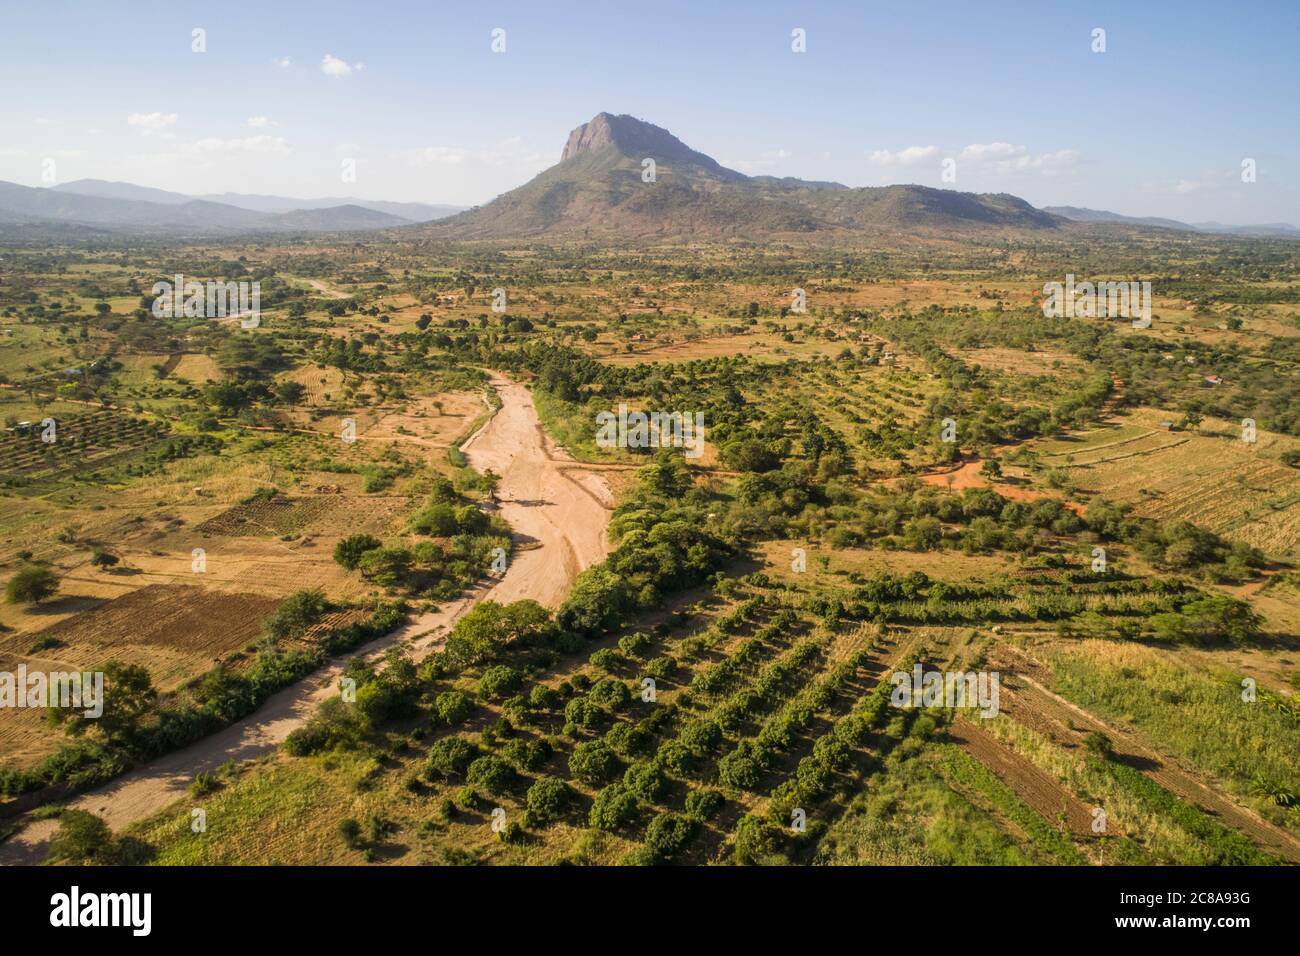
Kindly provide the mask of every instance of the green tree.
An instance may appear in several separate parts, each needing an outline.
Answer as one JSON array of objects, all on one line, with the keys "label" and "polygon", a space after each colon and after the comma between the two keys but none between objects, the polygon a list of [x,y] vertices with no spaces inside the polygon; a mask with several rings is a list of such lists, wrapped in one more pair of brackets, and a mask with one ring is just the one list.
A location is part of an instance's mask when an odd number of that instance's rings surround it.
[{"label": "green tree", "polygon": [[10,603],[37,603],[53,595],[59,587],[59,579],[53,571],[43,565],[30,565],[19,570],[6,585],[6,600]]},{"label": "green tree", "polygon": [[372,535],[361,533],[342,538],[336,545],[332,556],[336,562],[348,570],[356,570],[364,553],[379,547],[382,543]]}]

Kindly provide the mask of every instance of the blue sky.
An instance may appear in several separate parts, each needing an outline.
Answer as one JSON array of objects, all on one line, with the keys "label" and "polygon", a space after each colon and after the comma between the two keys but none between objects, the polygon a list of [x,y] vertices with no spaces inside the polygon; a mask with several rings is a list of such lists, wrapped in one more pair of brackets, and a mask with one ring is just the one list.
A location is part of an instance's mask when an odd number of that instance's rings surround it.
[{"label": "blue sky", "polygon": [[[1073,204],[1143,215],[1232,222],[1300,221],[1300,75],[1294,45],[1300,34],[1300,3],[1094,2],[771,3],[767,2],[401,2],[0,2],[0,179],[39,186],[44,161],[52,158],[58,182],[85,177],[117,179],[193,193],[231,191],[468,203],[487,201],[556,161],[568,131],[599,111],[626,112],[666,127],[691,146],[743,171],[836,180],[856,186],[909,181],[939,186],[943,159],[955,159],[958,189],[1013,192],[1039,205]],[[807,53],[791,52],[791,29],[806,30]],[[506,30],[506,53],[491,53],[491,30]],[[191,30],[205,29],[207,52],[191,52]],[[1257,182],[1240,182],[1244,158],[1256,160]],[[1092,53],[1092,30],[1106,30],[1106,52]],[[355,160],[356,182],[342,181],[343,159]]]}]

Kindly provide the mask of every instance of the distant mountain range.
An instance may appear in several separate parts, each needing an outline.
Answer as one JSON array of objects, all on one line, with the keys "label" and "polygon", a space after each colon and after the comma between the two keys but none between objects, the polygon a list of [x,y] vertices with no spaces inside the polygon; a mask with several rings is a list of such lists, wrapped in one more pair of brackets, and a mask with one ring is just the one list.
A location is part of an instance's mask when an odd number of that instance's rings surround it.
[{"label": "distant mountain range", "polygon": [[0,181],[0,224],[38,232],[68,235],[80,228],[92,234],[133,233],[160,231],[182,236],[215,236],[268,232],[333,232],[380,229],[425,222],[456,213],[461,207],[362,200],[350,198],[301,200],[284,197],[230,194],[215,196],[193,196],[125,183],[83,179],[49,188],[36,188]]},{"label": "distant mountain range", "polygon": [[465,239],[486,239],[546,236],[573,238],[702,237],[758,238],[787,234],[949,230],[1053,230],[1068,222],[1008,194],[974,194],[909,185],[853,189],[838,183],[746,176],[685,145],[665,129],[626,115],[600,114],[570,133],[559,163],[487,204],[422,227],[429,236]]},{"label": "distant mountain range", "polygon": [[50,188],[33,188],[0,181],[0,224],[25,233],[60,236],[163,232],[173,238],[271,233],[324,233],[405,227],[419,236],[460,240],[550,238],[563,239],[763,239],[802,236],[835,241],[863,237],[1068,234],[1081,223],[1248,236],[1300,238],[1300,230],[1286,223],[1240,226],[1135,217],[1071,206],[1036,208],[1014,195],[971,193],[913,185],[851,188],[839,183],[744,175],[687,146],[665,129],[631,116],[602,113],[570,132],[559,162],[524,184],[477,208],[339,198],[302,199],[233,193],[190,195],[124,183],[85,179]]},{"label": "distant mountain range", "polygon": [[1248,236],[1300,238],[1300,229],[1285,223],[1233,226],[1215,222],[1186,223],[1177,220],[1155,217],[1132,217],[1110,212],[1070,206],[1044,207],[1044,211],[1076,222],[1121,224],[1172,229],[1182,231]]}]

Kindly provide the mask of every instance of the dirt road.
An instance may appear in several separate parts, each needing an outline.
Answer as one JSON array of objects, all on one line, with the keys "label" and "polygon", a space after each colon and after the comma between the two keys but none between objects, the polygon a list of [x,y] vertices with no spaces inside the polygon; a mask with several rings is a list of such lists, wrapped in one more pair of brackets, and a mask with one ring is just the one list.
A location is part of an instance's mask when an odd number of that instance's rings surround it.
[{"label": "dirt road", "polygon": [[[515,531],[515,550],[504,576],[362,648],[361,653],[376,658],[394,643],[408,642],[417,660],[440,646],[452,624],[478,601],[486,598],[504,603],[530,598],[554,609],[563,599],[578,572],[604,559],[611,495],[600,476],[575,470],[572,460],[543,433],[529,389],[497,374],[490,382],[503,403],[495,415],[460,447],[476,470],[491,469],[502,477],[498,490],[501,512]],[[158,812],[184,794],[197,773],[214,771],[228,760],[243,761],[268,753],[309,718],[320,702],[334,694],[343,668],[335,663],[271,697],[257,712],[219,733],[151,763],[71,801],[69,805],[98,814],[115,830]],[[0,845],[0,865],[39,863],[57,823],[40,820]]]}]

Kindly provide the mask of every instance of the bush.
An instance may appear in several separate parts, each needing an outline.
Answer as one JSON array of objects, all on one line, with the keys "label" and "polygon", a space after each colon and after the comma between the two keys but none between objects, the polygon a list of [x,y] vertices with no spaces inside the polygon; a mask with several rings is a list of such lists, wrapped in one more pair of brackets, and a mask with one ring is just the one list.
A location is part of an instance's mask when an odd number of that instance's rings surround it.
[{"label": "bush", "polygon": [[362,555],[368,551],[379,548],[382,542],[370,534],[356,534],[340,540],[336,545],[332,556],[336,562],[349,571],[355,571],[359,565]]},{"label": "bush", "polygon": [[48,568],[40,565],[32,565],[20,569],[9,581],[6,586],[6,599],[10,604],[27,603],[37,603],[53,595],[59,587],[59,580],[56,574]]},{"label": "bush", "polygon": [[531,824],[544,826],[562,818],[570,804],[573,790],[564,782],[554,777],[544,776],[538,778],[527,791],[526,798],[527,817]]},{"label": "bush", "polygon": [[686,814],[700,821],[706,821],[714,817],[721,808],[725,801],[721,794],[714,790],[704,790],[692,791],[686,796],[685,807]]},{"label": "bush", "polygon": [[621,652],[629,657],[640,658],[642,654],[649,646],[651,642],[649,636],[642,632],[638,632],[619,638],[618,645]]},{"label": "bush", "polygon": [[598,792],[589,811],[588,822],[591,827],[607,831],[615,831],[633,821],[639,811],[639,805],[636,798],[622,784],[616,783],[608,786]]},{"label": "bush", "polygon": [[522,675],[515,669],[506,665],[496,665],[486,669],[479,681],[479,692],[489,699],[498,700],[508,696],[519,690],[522,685]]},{"label": "bush", "polygon": [[355,819],[350,817],[341,820],[338,826],[338,832],[345,845],[351,849],[356,849],[360,846],[362,829],[360,823]]},{"label": "bush", "polygon": [[529,706],[535,709],[544,710],[553,710],[559,706],[562,699],[560,694],[555,690],[545,685],[538,684],[531,689],[528,699]]},{"label": "bush", "polygon": [[752,791],[756,788],[761,777],[762,769],[746,744],[742,743],[737,749],[724,756],[718,763],[718,777],[724,784],[739,789]]},{"label": "bush", "polygon": [[743,865],[768,864],[778,852],[784,834],[776,825],[765,819],[748,813],[737,824],[734,845],[734,858],[737,863]]},{"label": "bush", "polygon": [[633,696],[625,683],[616,679],[608,678],[596,683],[588,693],[588,699],[597,705],[615,711],[620,710],[631,702]]},{"label": "bush", "polygon": [[696,753],[702,755],[713,752],[721,743],[723,735],[722,730],[716,721],[709,719],[702,719],[689,722],[682,729],[679,735],[681,743]]},{"label": "bush", "polygon": [[647,828],[645,838],[645,845],[655,863],[670,862],[679,857],[694,837],[699,826],[695,819],[672,812],[664,812],[653,818]]},{"label": "bush", "polygon": [[96,549],[93,553],[90,562],[93,566],[100,568],[107,568],[112,567],[120,563],[120,558],[116,555],[100,549]]},{"label": "bush", "polygon": [[672,678],[677,670],[677,663],[674,658],[666,656],[660,656],[649,661],[644,668],[644,675],[659,681]]},{"label": "bush", "polygon": [[460,531],[455,509],[447,502],[437,502],[427,506],[412,519],[411,526],[412,530],[418,533],[438,537],[452,537]]},{"label": "bush", "polygon": [[427,763],[432,777],[443,777],[464,774],[478,753],[474,744],[462,737],[453,736],[439,739],[431,749]]},{"label": "bush", "polygon": [[72,864],[99,863],[113,863],[114,845],[112,832],[103,819],[86,811],[68,808],[59,815],[59,826],[50,843],[46,858],[47,863],[60,862]]},{"label": "bush", "polygon": [[453,690],[440,693],[435,700],[435,710],[440,720],[449,726],[453,726],[466,720],[473,709],[473,704],[471,700],[465,693]]},{"label": "bush", "polygon": [[653,763],[645,762],[636,764],[628,768],[623,777],[623,783],[631,793],[647,803],[659,803],[667,789],[668,781],[662,770]]},{"label": "bush", "polygon": [[502,753],[505,759],[524,771],[535,771],[539,769],[546,763],[552,752],[549,744],[543,740],[517,738],[508,742],[502,749]]},{"label": "bush", "polygon": [[610,648],[601,648],[590,655],[589,662],[592,666],[607,673],[613,672],[621,662],[621,658],[618,652]]},{"label": "bush", "polygon": [[601,741],[592,741],[577,745],[568,762],[569,771],[573,777],[590,786],[598,786],[612,778],[619,768],[619,760],[610,748]]},{"label": "bush", "polygon": [[309,627],[318,622],[328,608],[323,592],[317,589],[299,591],[284,600],[268,620],[266,626],[271,635],[279,639],[299,637]]},{"label": "bush", "polygon": [[488,755],[477,758],[469,765],[466,777],[469,784],[481,787],[493,795],[501,795],[507,792],[516,779],[516,772],[507,762],[499,757]]},{"label": "bush", "polygon": [[575,697],[565,707],[565,722],[589,730],[607,726],[612,718],[609,712],[596,704],[587,697]]},{"label": "bush", "polygon": [[649,741],[649,735],[635,724],[623,722],[617,724],[608,731],[604,737],[605,742],[618,753],[625,756],[630,756],[644,752]]},{"label": "bush", "polygon": [[689,774],[695,765],[695,756],[689,749],[679,742],[675,741],[668,741],[660,746],[656,754],[656,761],[674,775],[681,776]]}]

